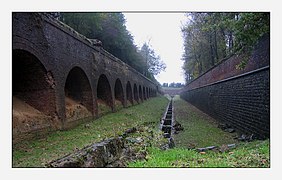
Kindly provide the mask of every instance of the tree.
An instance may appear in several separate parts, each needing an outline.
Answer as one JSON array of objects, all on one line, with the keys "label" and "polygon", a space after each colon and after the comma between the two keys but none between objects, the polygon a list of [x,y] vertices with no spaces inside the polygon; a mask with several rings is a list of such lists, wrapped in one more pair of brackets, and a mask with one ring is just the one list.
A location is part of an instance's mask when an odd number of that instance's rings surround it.
[{"label": "tree", "polygon": [[163,83],[162,87],[163,86],[164,87],[168,87],[168,83]]},{"label": "tree", "polygon": [[[192,13],[187,13],[186,15],[188,19],[186,25],[182,26],[182,31],[184,42],[184,53],[182,59],[184,61],[183,66],[186,82],[190,81],[197,77],[222,60],[232,55],[240,55],[245,54],[247,59],[249,54],[260,37],[266,33],[269,33],[269,13],[238,13],[234,12],[230,13],[215,13],[211,12],[199,13],[194,12]],[[243,68],[247,64],[246,60],[242,60],[240,64],[237,65],[237,68]]]},{"label": "tree", "polygon": [[145,59],[143,54],[133,42],[133,37],[130,33],[126,28],[125,23],[126,21],[122,13],[68,13],[60,13],[60,20],[67,24],[83,35],[90,39],[98,39],[103,43],[103,48],[124,62],[128,64],[147,77],[156,82],[154,75],[165,69],[164,62],[160,61],[160,57],[155,55],[154,51],[151,49],[149,49],[149,59]]},{"label": "tree", "polygon": [[160,72],[165,70],[166,68],[166,67],[165,63],[161,60],[159,55],[156,55],[156,54],[152,48],[151,47],[150,48],[148,43],[144,43],[142,47],[141,48],[140,52],[143,57],[145,60],[145,67],[144,71],[145,73],[147,69],[151,74],[156,75],[160,73]]}]

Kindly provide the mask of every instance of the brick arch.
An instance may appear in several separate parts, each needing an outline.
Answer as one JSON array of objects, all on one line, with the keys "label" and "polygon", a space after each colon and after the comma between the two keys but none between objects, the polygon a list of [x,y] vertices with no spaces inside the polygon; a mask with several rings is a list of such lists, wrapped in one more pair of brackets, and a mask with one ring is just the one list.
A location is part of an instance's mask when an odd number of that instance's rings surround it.
[{"label": "brick arch", "polygon": [[47,71],[45,67],[39,58],[30,52],[25,50],[15,49],[12,52],[12,85],[13,107],[13,140],[19,134],[23,132],[38,130],[35,128],[44,128],[52,126],[57,126],[52,122],[57,123],[51,119],[55,116],[56,109],[55,96],[55,85],[52,73]]},{"label": "brick arch", "polygon": [[146,100],[147,100],[146,91],[146,89],[143,85],[143,99]]},{"label": "brick arch", "polygon": [[[29,52],[24,50],[13,50],[12,69],[12,87],[13,87],[12,91],[13,95],[23,99],[33,107],[43,112],[48,115],[52,114],[55,110],[55,97],[54,93],[55,93],[53,89],[55,84],[54,85],[53,78],[51,72],[47,72],[46,68],[42,63],[36,56]],[[42,103],[41,100],[46,100]]]},{"label": "brick arch", "polygon": [[93,116],[93,96],[91,87],[90,82],[84,70],[77,66],[74,66],[69,72],[66,79],[64,88],[65,96],[65,114],[67,121],[72,121],[87,117]]},{"label": "brick arch", "polygon": [[141,101],[142,103],[143,101],[142,88],[140,84],[139,87],[139,98]]},{"label": "brick arch", "polygon": [[131,101],[130,102],[133,106],[133,98],[132,87],[130,81],[128,81],[126,85],[126,95],[127,99],[126,97],[127,101]]},{"label": "brick arch", "polygon": [[134,82],[133,94],[134,96],[134,100],[138,102],[139,104],[138,90],[137,86]]},{"label": "brick arch", "polygon": [[[99,115],[106,113],[112,110],[113,110],[113,99],[112,95],[111,86],[109,81],[106,75],[105,74],[101,74],[98,80],[97,87],[97,93],[98,109],[102,111],[98,112]],[[101,109],[102,106],[105,106],[105,108],[111,108],[105,110]]]},{"label": "brick arch", "polygon": [[124,97],[124,92],[121,81],[118,77],[115,82],[114,91],[115,96],[115,100],[117,100],[121,102],[123,106],[125,106]]}]

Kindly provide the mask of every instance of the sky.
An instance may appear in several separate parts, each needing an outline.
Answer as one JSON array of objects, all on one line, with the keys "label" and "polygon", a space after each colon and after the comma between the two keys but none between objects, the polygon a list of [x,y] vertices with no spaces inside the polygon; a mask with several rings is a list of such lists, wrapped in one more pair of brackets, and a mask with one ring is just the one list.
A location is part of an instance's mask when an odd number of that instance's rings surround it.
[{"label": "sky", "polygon": [[182,24],[185,24],[186,20],[184,13],[144,13],[137,13],[124,13],[126,20],[126,25],[127,29],[131,34],[134,38],[134,42],[140,49],[144,42],[149,42],[155,53],[159,55],[161,59],[166,65],[166,70],[161,73],[155,77],[161,84],[166,83],[178,82],[183,83],[185,82],[183,74],[182,66],[183,62],[181,59],[184,50],[181,29]]}]

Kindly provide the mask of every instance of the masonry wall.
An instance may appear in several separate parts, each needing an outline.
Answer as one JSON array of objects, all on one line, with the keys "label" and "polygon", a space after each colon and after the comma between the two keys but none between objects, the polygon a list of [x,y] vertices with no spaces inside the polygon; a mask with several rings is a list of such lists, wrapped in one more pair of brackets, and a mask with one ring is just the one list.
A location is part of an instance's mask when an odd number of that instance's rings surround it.
[{"label": "masonry wall", "polygon": [[[86,119],[93,119],[99,117],[98,109],[99,107],[98,101],[102,91],[98,92],[98,81],[100,77],[106,77],[107,86],[109,90],[103,95],[103,99],[109,107],[109,112],[115,111],[115,84],[118,79],[121,81],[123,97],[119,97],[123,102],[124,106],[130,106],[127,103],[126,85],[129,81],[131,85],[130,90],[134,93],[134,84],[139,88],[135,94],[136,99],[143,99],[157,95],[158,85],[147,78],[125,63],[108,52],[100,45],[95,45],[91,40],[76,32],[76,31],[45,13],[31,13],[13,12],[12,17],[12,46],[13,52],[12,61],[13,81],[13,143],[29,137],[29,135],[36,136],[41,132],[69,128],[81,123]],[[138,92],[139,89],[143,90],[148,89],[152,93],[144,92]],[[139,97],[140,94],[145,97]]]},{"label": "masonry wall", "polygon": [[[269,37],[263,37],[251,56],[250,62],[244,72],[236,69],[235,66],[238,61],[238,58],[231,58],[226,60],[186,86],[182,91],[181,97],[198,108],[222,123],[227,123],[233,126],[238,132],[246,134],[254,134],[255,138],[264,139],[270,137],[270,81],[269,50]],[[225,72],[224,69],[230,70]]]}]

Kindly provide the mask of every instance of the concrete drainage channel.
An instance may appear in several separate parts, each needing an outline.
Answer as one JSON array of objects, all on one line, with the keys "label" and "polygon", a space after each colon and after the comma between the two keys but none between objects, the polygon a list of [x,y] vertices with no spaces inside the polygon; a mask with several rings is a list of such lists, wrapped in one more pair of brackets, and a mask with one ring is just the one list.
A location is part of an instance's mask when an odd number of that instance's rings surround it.
[{"label": "concrete drainage channel", "polygon": [[173,147],[175,146],[174,141],[172,135],[172,131],[173,133],[174,128],[173,128],[175,124],[174,120],[173,109],[173,98],[172,98],[169,103],[164,114],[163,118],[161,119],[160,128],[164,133],[164,137],[167,138],[168,142],[165,146],[162,147],[162,149],[174,148]]}]

